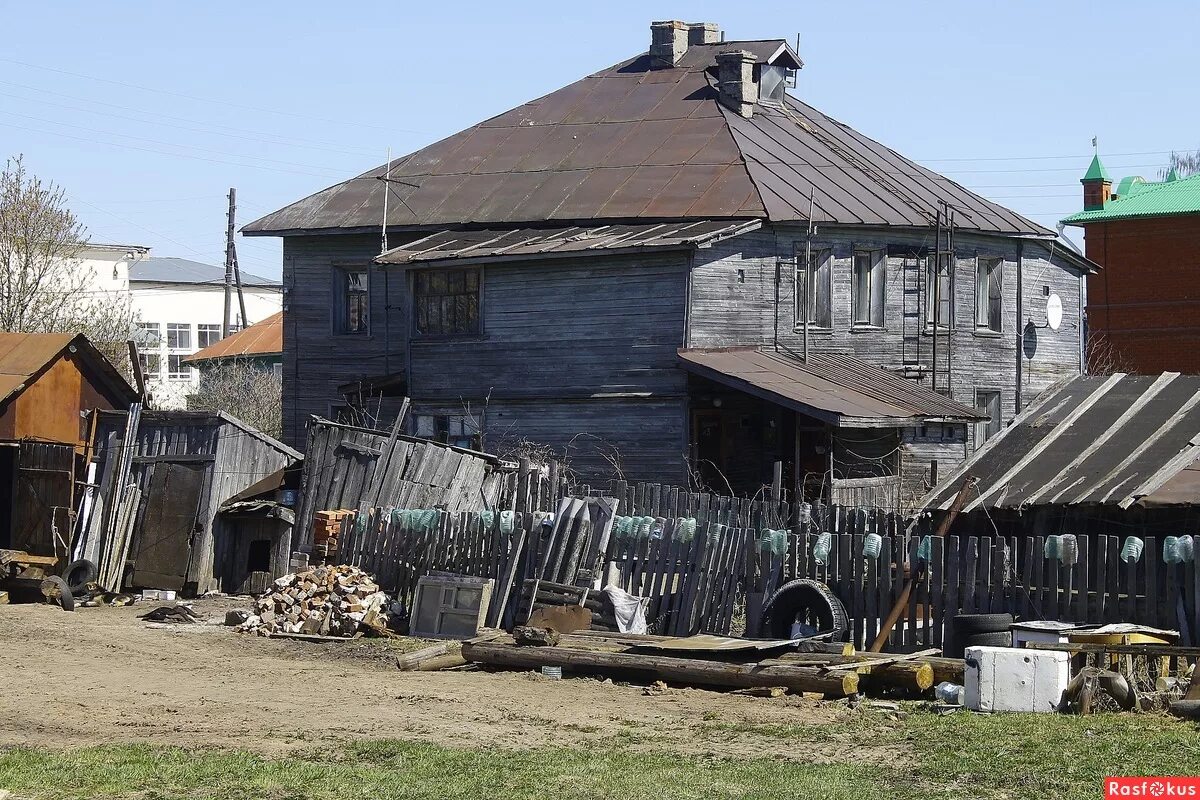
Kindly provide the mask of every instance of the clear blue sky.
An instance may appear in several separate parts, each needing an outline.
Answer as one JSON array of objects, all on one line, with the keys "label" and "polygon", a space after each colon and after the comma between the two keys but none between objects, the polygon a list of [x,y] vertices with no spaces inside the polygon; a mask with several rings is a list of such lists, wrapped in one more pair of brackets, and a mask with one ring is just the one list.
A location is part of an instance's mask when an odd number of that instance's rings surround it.
[{"label": "clear blue sky", "polygon": [[[1189,2],[1094,2],[588,3],[203,2],[0,2],[7,31],[0,57],[0,155],[24,154],[29,169],[63,185],[94,240],[152,245],[156,253],[222,263],[226,190],[237,186],[240,224],[384,161],[389,146],[396,157],[647,49],[652,18],[718,22],[730,38],[802,37],[803,70],[795,94],[823,111],[1047,226],[1081,206],[1078,179],[1086,169],[1094,134],[1112,175],[1155,174],[1171,150],[1200,148],[1200,105],[1195,102],[1194,55],[1187,43],[1195,8]],[[238,238],[244,271],[279,275],[278,240]]]}]

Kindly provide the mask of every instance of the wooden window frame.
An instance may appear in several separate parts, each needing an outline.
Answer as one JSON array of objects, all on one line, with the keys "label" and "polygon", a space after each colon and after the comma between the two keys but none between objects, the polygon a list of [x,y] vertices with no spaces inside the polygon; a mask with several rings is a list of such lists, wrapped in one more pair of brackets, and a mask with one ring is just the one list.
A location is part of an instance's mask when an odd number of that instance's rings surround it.
[{"label": "wooden window frame", "polygon": [[952,254],[946,254],[947,279],[948,297],[946,311],[948,318],[945,322],[937,321],[935,326],[936,312],[933,308],[934,300],[933,281],[938,279],[939,270],[931,269],[936,257],[933,253],[925,256],[923,268],[925,284],[923,322],[926,334],[930,332],[935,328],[939,331],[950,331],[956,329],[955,276],[957,265],[957,257]]},{"label": "wooden window frame", "polygon": [[[804,316],[802,309],[806,299],[806,294],[802,288],[812,286],[814,291],[822,281],[826,292],[826,308],[827,320],[821,321],[819,310],[812,305],[813,312],[808,322],[809,331],[831,331],[833,326],[833,283],[832,279],[834,256],[832,247],[812,247],[808,264],[803,264],[805,250],[803,244],[797,244],[795,252],[795,268],[793,278],[793,327],[796,332],[804,328]],[[813,281],[808,281],[810,272],[814,273]],[[825,271],[824,280],[821,281],[821,269]],[[819,265],[816,270],[811,269],[814,263]]]},{"label": "wooden window frame", "polygon": [[[886,329],[886,292],[887,250],[882,248],[856,248],[852,251],[851,266],[851,327],[855,329],[882,330]],[[858,279],[858,264],[860,256],[870,259],[867,274],[867,321],[859,320],[862,301]],[[878,299],[878,309],[874,304]],[[875,288],[878,280],[879,288]]]},{"label": "wooden window frame", "polygon": [[[331,268],[332,292],[334,301],[331,305],[331,322],[332,334],[340,336],[368,336],[371,330],[371,302],[372,298],[371,271],[370,266],[357,263],[347,264],[334,263]],[[362,293],[365,297],[362,324],[360,328],[350,329],[350,310],[349,303],[351,295],[348,284],[350,274],[363,273],[365,277],[365,288]]]},{"label": "wooden window frame", "polygon": [[1001,389],[992,387],[976,387],[973,394],[975,409],[984,410],[980,399],[982,395],[994,396],[996,400],[996,419],[991,419],[975,423],[974,428],[974,440],[973,444],[975,449],[980,447],[994,436],[999,434],[1003,429],[1003,394]]},{"label": "wooden window frame", "polygon": [[[1003,334],[1003,285],[1004,259],[999,256],[980,255],[976,257],[975,276],[975,294],[974,298],[975,314],[975,328],[977,332],[985,334]],[[997,286],[999,293],[996,327],[992,327],[991,320],[991,277],[994,272],[997,277]],[[981,307],[981,279],[987,280],[988,294],[986,300],[986,307]],[[991,264],[990,268],[986,270],[986,276],[983,268],[985,264]]]},{"label": "wooden window frame", "polygon": [[[479,338],[484,335],[485,270],[480,266],[414,270],[410,271],[409,286],[411,314],[410,332],[414,340],[434,340]],[[422,304],[423,297],[419,291],[421,282],[430,280],[433,275],[443,275],[447,277],[455,273],[475,274],[475,316],[473,330],[465,331],[447,331],[430,332],[421,330]],[[444,294],[434,294],[430,295],[444,299],[462,297],[469,297],[471,293],[452,294],[448,291]]]}]

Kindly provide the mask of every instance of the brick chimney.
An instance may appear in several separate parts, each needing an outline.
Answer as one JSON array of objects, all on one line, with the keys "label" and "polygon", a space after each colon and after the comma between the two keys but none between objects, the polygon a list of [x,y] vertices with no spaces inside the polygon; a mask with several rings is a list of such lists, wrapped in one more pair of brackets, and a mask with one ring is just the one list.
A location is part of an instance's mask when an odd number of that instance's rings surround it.
[{"label": "brick chimney", "polygon": [[651,44],[649,54],[653,58],[676,66],[686,52],[689,46],[719,42],[720,32],[716,23],[686,23],[676,20],[651,22]]},{"label": "brick chimney", "polygon": [[1111,180],[1097,153],[1093,159],[1086,174],[1081,180],[1083,188],[1083,203],[1085,211],[1101,210],[1111,197]]},{"label": "brick chimney", "polygon": [[752,116],[754,107],[759,98],[759,87],[755,75],[756,56],[749,52],[736,50],[728,52],[720,53],[716,56],[718,73],[718,95],[720,102],[747,119]]}]

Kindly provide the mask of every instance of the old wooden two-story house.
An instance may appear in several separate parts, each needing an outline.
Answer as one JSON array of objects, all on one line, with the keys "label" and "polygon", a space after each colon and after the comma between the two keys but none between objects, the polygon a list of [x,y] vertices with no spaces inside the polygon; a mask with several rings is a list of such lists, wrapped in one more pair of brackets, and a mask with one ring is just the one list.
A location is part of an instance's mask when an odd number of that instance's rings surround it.
[{"label": "old wooden two-story house", "polygon": [[[774,463],[783,461],[786,481],[815,497],[867,487],[878,499],[914,497],[1048,385],[1081,370],[1081,311],[1088,262],[1057,245],[1052,232],[899,155],[786,93],[802,60],[784,40],[723,41],[715,25],[655,22],[648,51],[248,224],[245,234],[284,236],[284,439],[301,447],[308,416],[337,414],[351,403],[393,414],[401,395],[411,396],[414,433],[502,451],[519,443],[551,447],[583,475],[678,482],[700,475],[713,488],[753,491],[770,481]],[[381,226],[385,213],[387,252],[381,254]]]}]

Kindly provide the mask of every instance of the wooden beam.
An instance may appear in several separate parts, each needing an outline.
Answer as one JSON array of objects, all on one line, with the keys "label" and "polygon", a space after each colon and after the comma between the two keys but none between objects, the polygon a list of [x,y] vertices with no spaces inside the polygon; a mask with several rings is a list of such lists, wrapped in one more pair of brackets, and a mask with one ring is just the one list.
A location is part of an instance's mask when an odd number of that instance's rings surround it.
[{"label": "wooden beam", "polygon": [[586,651],[562,647],[519,647],[509,642],[469,640],[463,643],[463,657],[469,661],[495,666],[529,669],[551,666],[567,667],[587,672],[627,671],[647,673],[665,681],[735,688],[749,688],[782,686],[796,692],[817,692],[838,697],[856,694],[860,677],[854,672],[825,672],[810,666],[739,664],[684,658]]}]

